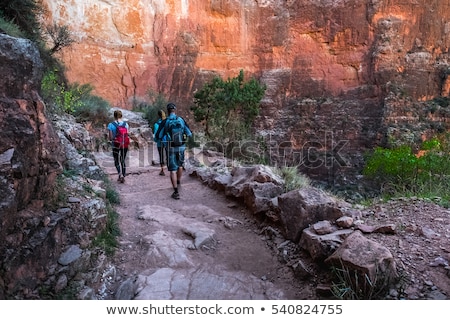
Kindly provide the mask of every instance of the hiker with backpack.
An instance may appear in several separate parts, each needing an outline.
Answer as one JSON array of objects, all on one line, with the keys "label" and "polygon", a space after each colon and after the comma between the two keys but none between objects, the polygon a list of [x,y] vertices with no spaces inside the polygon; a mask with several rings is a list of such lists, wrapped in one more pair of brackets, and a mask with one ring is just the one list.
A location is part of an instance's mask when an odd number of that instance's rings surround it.
[{"label": "hiker with backpack", "polygon": [[167,147],[167,143],[165,135],[162,140],[157,137],[156,134],[162,122],[166,119],[166,115],[164,111],[159,109],[158,114],[159,118],[154,125],[153,132],[153,138],[154,140],[157,144],[157,148],[159,156],[160,167],[161,169],[159,175],[163,176],[165,175],[164,170],[164,165],[167,160],[168,160]]},{"label": "hiker with backpack", "polygon": [[129,143],[130,142],[128,133],[129,127],[128,123],[122,120],[122,112],[119,110],[114,110],[114,121],[109,123],[107,127],[109,140],[111,142],[114,161],[115,166],[119,175],[118,180],[119,182],[124,183],[126,174],[126,163],[125,159],[128,151]]},{"label": "hiker with backpack", "polygon": [[168,157],[167,166],[170,174],[170,178],[173,189],[172,198],[176,199],[180,199],[179,188],[183,171],[185,156],[185,151],[186,147],[185,145],[187,138],[192,136],[192,132],[186,122],[182,117],[176,115],[176,105],[173,103],[168,103],[167,108],[168,116],[160,125],[156,134],[157,138],[163,140],[166,136],[168,144]]}]

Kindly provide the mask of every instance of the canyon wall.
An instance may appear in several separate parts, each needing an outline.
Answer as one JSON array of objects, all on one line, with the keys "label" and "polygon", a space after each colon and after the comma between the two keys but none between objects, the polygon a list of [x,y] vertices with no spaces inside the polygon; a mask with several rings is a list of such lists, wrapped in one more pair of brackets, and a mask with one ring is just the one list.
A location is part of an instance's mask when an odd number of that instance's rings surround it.
[{"label": "canyon wall", "polygon": [[285,98],[337,95],[369,85],[381,86],[390,81],[398,81],[417,98],[428,98],[440,93],[442,83],[438,79],[440,70],[448,67],[448,49],[450,42],[450,2],[419,0],[413,2],[400,0],[272,0],[227,0],[192,1],[186,0],[155,1],[151,0],[77,0],[42,0],[47,10],[46,21],[67,25],[77,42],[63,51],[62,57],[67,67],[67,74],[71,80],[94,85],[98,93],[114,104],[129,107],[131,98],[145,96],[148,89],[164,93],[174,99],[190,98],[194,90],[212,73],[225,77],[236,76],[240,69],[263,80],[271,87],[267,97],[272,97],[274,103],[281,104]]},{"label": "canyon wall", "polygon": [[[0,142],[0,299],[55,299],[67,296],[74,298],[73,288],[82,285],[84,296],[93,295],[94,290],[89,285],[98,283],[97,277],[101,269],[92,266],[97,263],[101,266],[104,262],[104,248],[92,246],[93,240],[105,229],[107,212],[106,207],[106,192],[103,188],[103,174],[92,159],[85,158],[79,151],[89,149],[86,129],[69,116],[51,114],[39,93],[44,67],[37,45],[31,41],[0,34],[0,127],[2,132]],[[92,190],[89,195],[82,191]]]},{"label": "canyon wall", "polygon": [[[301,165],[311,174],[334,175],[337,168],[361,167],[363,151],[382,141],[387,125],[397,119],[384,119],[385,98],[389,92],[410,96],[415,101],[424,101],[434,97],[449,94],[449,87],[450,1],[358,0],[190,0],[86,0],[41,0],[47,9],[45,17],[46,23],[67,24],[77,42],[62,51],[60,56],[67,67],[67,76],[73,82],[93,84],[96,92],[114,105],[130,109],[133,100],[145,100],[149,90],[159,93],[179,104],[180,113],[187,115],[194,91],[213,76],[235,77],[242,68],[247,76],[253,76],[268,86],[257,125],[259,134],[267,138],[274,162]],[[317,160],[316,150],[322,159]]]},{"label": "canyon wall", "polygon": [[25,208],[33,201],[43,201],[51,198],[57,175],[61,173],[64,157],[58,136],[46,115],[44,102],[38,93],[43,70],[43,65],[37,47],[29,40],[0,35],[0,72],[2,76],[0,82],[0,126],[2,130],[2,137],[0,143],[0,191],[1,195],[0,206],[0,223],[2,227],[0,231],[0,239],[9,228],[14,226],[16,218],[14,214]]}]

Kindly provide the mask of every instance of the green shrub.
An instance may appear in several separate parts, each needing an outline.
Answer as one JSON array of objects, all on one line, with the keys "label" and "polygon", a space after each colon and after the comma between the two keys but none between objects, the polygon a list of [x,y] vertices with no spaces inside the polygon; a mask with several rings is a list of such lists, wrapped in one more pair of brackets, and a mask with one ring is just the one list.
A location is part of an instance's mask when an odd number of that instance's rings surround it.
[{"label": "green shrub", "polygon": [[142,112],[144,113],[143,117],[147,120],[152,129],[154,124],[159,119],[158,112],[159,110],[163,110],[166,114],[165,106],[164,108],[162,108],[156,105],[148,105],[146,109]]},{"label": "green shrub", "polygon": [[22,38],[26,37],[25,36],[24,32],[20,29],[18,25],[15,24],[11,21],[5,19],[0,12],[0,31],[2,31],[7,34],[13,37]]},{"label": "green shrub", "polygon": [[107,207],[107,219],[106,226],[98,236],[94,239],[93,244],[94,246],[99,247],[104,250],[106,254],[110,255],[114,254],[115,250],[118,246],[118,237],[121,233],[119,223],[119,215],[115,209],[114,205],[120,204],[120,196],[112,184],[108,176],[104,174],[103,180],[106,193]]},{"label": "green shrub", "polygon": [[143,100],[136,99],[138,98],[133,99],[133,110],[138,112],[142,112],[144,117],[148,122],[151,127],[153,127],[153,124],[159,119],[158,115],[158,111],[162,110],[166,113],[166,108],[168,101],[162,93],[157,93],[150,89],[147,93],[148,96]]},{"label": "green shrub", "polygon": [[91,121],[94,126],[100,126],[108,122],[110,117],[109,114],[110,105],[107,101],[102,98],[98,96],[89,94],[89,95],[82,96],[78,102],[75,106],[73,110],[73,114],[79,122],[84,122]]},{"label": "green shrub", "polygon": [[379,147],[375,148],[374,152],[367,158],[365,167],[363,171],[364,175],[375,180],[381,184],[385,182],[402,185],[408,185],[415,182],[417,175],[417,157],[412,152],[411,146],[402,146],[390,149]]},{"label": "green shrub", "polygon": [[70,111],[70,106],[65,105],[65,90],[64,77],[61,71],[56,69],[45,72],[41,82],[41,94],[43,98],[50,107],[52,111],[59,113]]},{"label": "green shrub", "polygon": [[194,104],[191,108],[194,114],[195,121],[201,123],[204,127],[206,137],[213,140],[228,143],[247,139],[252,136],[250,131],[254,120],[259,112],[259,105],[266,89],[265,85],[261,85],[257,80],[251,79],[245,83],[244,78],[244,72],[241,70],[238,76],[225,81],[218,77],[213,78],[210,82],[205,83],[203,87],[194,94]]},{"label": "green shrub", "polygon": [[118,240],[118,236],[121,234],[119,224],[118,222],[119,216],[115,209],[111,205],[107,205],[107,218],[106,227],[102,231],[93,241],[93,246],[98,247],[104,250],[107,255],[113,255],[115,251],[119,244]]},{"label": "green shrub", "polygon": [[9,0],[5,1],[0,1],[0,10],[1,14],[6,21],[10,21],[17,25],[19,29],[23,31],[27,36],[30,40],[36,40],[40,38],[40,25],[38,17],[42,10],[37,0]]},{"label": "green shrub", "polygon": [[54,69],[45,73],[41,83],[41,93],[45,101],[51,106],[53,111],[57,113],[65,112],[74,115],[78,121],[92,121],[93,124],[103,124],[109,120],[109,116],[108,111],[110,107],[109,103],[101,97],[92,94],[93,86],[89,84],[81,84],[75,83],[67,86],[65,83],[64,77],[59,69]]},{"label": "green shrub", "polygon": [[417,196],[431,198],[437,197],[441,198],[443,202],[447,203],[450,196],[450,158],[449,139],[445,136],[432,138],[423,143],[420,150],[417,154],[413,153],[411,147],[407,146],[402,146],[391,149],[378,147],[366,158],[366,164],[363,170],[363,174],[368,178],[378,183],[381,193],[385,196]]},{"label": "green shrub", "polygon": [[341,267],[332,266],[331,270],[334,280],[331,288],[333,296],[342,300],[368,300],[381,299],[385,297],[393,283],[399,282],[399,280],[391,274],[382,271],[377,266],[373,280],[365,273],[360,270],[351,270],[348,268],[341,262]]},{"label": "green shrub", "polygon": [[118,192],[108,183],[106,186],[106,199],[113,205],[120,204],[120,196]]},{"label": "green shrub", "polygon": [[445,108],[449,106],[450,102],[450,98],[448,97],[444,97],[441,96],[434,98],[432,101]]},{"label": "green shrub", "polygon": [[276,168],[275,171],[278,175],[284,179],[285,183],[284,188],[284,192],[288,192],[294,190],[309,186],[310,184],[310,179],[306,176],[298,172],[298,171],[297,167],[282,167],[280,168]]}]

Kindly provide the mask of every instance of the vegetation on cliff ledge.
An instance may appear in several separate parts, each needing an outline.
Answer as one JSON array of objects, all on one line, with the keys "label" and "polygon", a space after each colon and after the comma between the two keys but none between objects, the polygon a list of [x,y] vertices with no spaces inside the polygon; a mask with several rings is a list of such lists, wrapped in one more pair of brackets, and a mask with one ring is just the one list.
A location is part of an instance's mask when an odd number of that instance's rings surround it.
[{"label": "vegetation on cliff ledge", "polygon": [[363,173],[378,184],[382,195],[386,197],[405,196],[414,196],[432,199],[445,206],[448,207],[450,203],[450,134],[441,134],[423,142],[420,149],[415,153],[410,145],[402,145],[390,148],[377,147],[371,154],[367,156],[366,163]]}]

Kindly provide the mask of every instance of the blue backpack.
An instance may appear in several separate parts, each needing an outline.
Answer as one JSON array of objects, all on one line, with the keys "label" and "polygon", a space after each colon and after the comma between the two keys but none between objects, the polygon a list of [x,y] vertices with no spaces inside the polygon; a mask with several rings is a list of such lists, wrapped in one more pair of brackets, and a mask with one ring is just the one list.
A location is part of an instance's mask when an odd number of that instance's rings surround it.
[{"label": "blue backpack", "polygon": [[181,146],[185,144],[187,138],[184,132],[185,130],[185,124],[182,118],[180,117],[175,118],[177,119],[171,119],[167,121],[167,130],[166,130],[169,142],[169,145],[173,147],[177,147]]},{"label": "blue backpack", "polygon": [[164,146],[167,146],[167,137],[168,136],[164,135],[161,140],[158,136],[158,134],[160,130],[161,124],[164,124],[165,120],[163,120],[159,119],[154,125],[154,130],[153,128],[154,134],[154,141],[158,143],[158,145],[161,144]]}]

